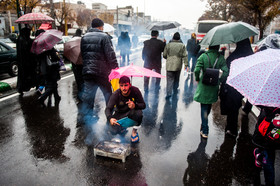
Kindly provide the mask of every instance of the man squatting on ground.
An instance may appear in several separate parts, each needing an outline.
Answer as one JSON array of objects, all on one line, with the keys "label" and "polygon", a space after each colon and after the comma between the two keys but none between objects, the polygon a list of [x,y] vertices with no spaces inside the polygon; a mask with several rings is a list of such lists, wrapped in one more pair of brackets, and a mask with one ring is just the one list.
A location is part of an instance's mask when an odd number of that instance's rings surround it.
[{"label": "man squatting on ground", "polygon": [[[142,110],[146,108],[146,104],[145,103],[142,95],[139,89],[138,88],[131,85],[130,80],[127,76],[122,76],[119,81],[119,84],[120,88],[113,93],[110,98],[106,108],[105,111],[106,116],[111,125],[112,129],[112,131],[117,132],[121,132],[124,128],[120,126],[120,124],[116,121],[122,118],[127,117],[137,122],[137,126],[141,124],[143,116],[143,114]],[[131,142],[137,142],[139,141],[139,137],[137,132],[137,128],[138,127],[134,127],[132,131],[131,138]]]}]

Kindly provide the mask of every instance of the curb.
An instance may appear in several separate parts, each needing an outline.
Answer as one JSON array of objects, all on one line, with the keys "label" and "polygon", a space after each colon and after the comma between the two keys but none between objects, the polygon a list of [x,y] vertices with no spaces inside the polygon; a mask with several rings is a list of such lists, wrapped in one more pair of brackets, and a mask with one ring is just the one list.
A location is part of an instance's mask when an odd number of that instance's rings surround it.
[{"label": "curb", "polygon": [[[2,93],[6,92],[10,90],[16,89],[17,83],[17,77],[12,77],[14,78],[4,79],[6,80],[1,80],[0,85],[0,93]],[[65,66],[66,70],[64,71],[60,71],[60,74],[63,74],[72,70],[72,65],[71,63],[69,64],[65,64]]]}]

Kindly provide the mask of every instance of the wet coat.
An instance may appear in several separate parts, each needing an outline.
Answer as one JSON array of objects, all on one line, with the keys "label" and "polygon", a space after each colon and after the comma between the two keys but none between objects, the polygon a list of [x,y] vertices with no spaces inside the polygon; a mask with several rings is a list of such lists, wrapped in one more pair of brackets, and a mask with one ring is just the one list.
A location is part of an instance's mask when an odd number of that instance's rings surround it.
[{"label": "wet coat", "polygon": [[88,32],[88,33],[83,36],[81,40],[81,53],[83,61],[83,77],[86,78],[91,78],[95,76],[106,77],[107,79],[112,69],[114,69],[119,66],[118,65],[114,49],[113,48],[111,40],[109,36],[105,33],[95,28],[91,28]]},{"label": "wet coat", "polygon": [[166,46],[163,53],[163,56],[166,60],[166,70],[169,71],[180,71],[182,68],[182,64],[184,63],[186,67],[188,64],[187,54],[185,46],[181,41],[173,40],[166,45]]},{"label": "wet coat", "polygon": [[144,41],[144,46],[142,52],[142,58],[144,61],[144,66],[145,68],[154,69],[161,69],[162,65],[161,62],[162,56],[162,52],[163,52],[166,45],[166,43],[156,38],[151,38],[151,39]]},{"label": "wet coat", "polygon": [[[226,115],[231,112],[234,111],[238,111],[241,106],[242,106],[242,102],[243,96],[235,89],[229,85],[224,82],[222,82],[220,93],[221,105],[220,103],[221,109],[221,114]],[[230,71],[230,66],[232,61],[239,58],[248,56],[252,54],[253,54],[249,39],[245,39],[237,43],[237,46],[234,52],[227,58],[226,62],[229,69]]]},{"label": "wet coat", "polygon": [[35,55],[30,52],[33,40],[31,39],[30,38],[30,29],[26,28],[21,29],[20,35],[18,39],[16,44],[17,46],[17,55],[18,67],[17,88],[18,92],[22,93],[24,91],[28,91],[37,84],[36,78],[37,76],[36,70],[37,68],[37,64],[35,59]]},{"label": "wet coat", "polygon": [[195,76],[195,80],[198,81],[198,85],[194,96],[194,100],[200,103],[205,104],[211,104],[216,102],[218,98],[219,86],[219,84],[215,86],[206,85],[202,83],[203,72],[204,72],[206,68],[209,68],[209,64],[207,55],[205,54],[207,53],[209,57],[211,65],[213,66],[217,57],[219,57],[219,58],[216,65],[216,69],[221,69],[223,73],[219,80],[220,81],[224,80],[228,75],[228,68],[226,64],[226,62],[223,56],[219,54],[217,50],[209,50],[203,54],[198,58],[196,66],[194,70]]}]

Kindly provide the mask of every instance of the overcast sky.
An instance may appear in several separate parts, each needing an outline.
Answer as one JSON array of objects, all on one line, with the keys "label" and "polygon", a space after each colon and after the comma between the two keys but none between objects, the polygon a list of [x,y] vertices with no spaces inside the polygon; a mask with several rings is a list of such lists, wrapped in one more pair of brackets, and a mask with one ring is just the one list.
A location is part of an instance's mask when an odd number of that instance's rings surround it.
[{"label": "overcast sky", "polygon": [[167,21],[175,21],[179,22],[182,26],[186,28],[193,29],[199,17],[202,15],[206,8],[206,0],[203,1],[199,0],[81,0],[83,3],[84,1],[88,8],[91,8],[91,3],[102,3],[108,6],[109,9],[116,9],[116,6],[121,7],[129,6],[133,6],[135,13],[138,6],[138,12],[145,12],[146,15],[152,16],[152,20]]}]

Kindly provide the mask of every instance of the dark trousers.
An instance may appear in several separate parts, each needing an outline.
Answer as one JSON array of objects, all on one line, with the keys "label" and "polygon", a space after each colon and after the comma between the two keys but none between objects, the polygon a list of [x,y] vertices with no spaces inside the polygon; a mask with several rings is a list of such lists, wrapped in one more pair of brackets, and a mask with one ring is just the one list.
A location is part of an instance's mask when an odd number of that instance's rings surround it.
[{"label": "dark trousers", "polygon": [[188,61],[189,63],[192,58],[192,61],[191,72],[193,72],[196,65],[197,58],[196,55],[189,53],[188,54]]},{"label": "dark trousers", "polygon": [[[146,77],[145,75],[144,80],[144,90],[148,90],[149,88],[149,83],[150,77]],[[146,68],[152,70],[154,69],[155,71],[156,72],[160,74],[161,74],[161,68],[149,68],[145,67]],[[158,88],[160,84],[161,78],[156,78],[156,80],[155,87]]]},{"label": "dark trousers", "polygon": [[79,92],[83,90],[83,84],[84,82],[82,74],[83,65],[77,65],[73,63],[72,64],[72,70],[74,74],[75,80],[77,84],[77,88]]},{"label": "dark trousers", "polygon": [[227,117],[227,124],[225,130],[225,131],[230,130],[231,133],[235,135],[237,135],[238,119],[239,111],[237,110],[230,110],[232,111],[228,112]]},{"label": "dark trousers", "polygon": [[47,98],[48,97],[52,95],[53,93],[55,100],[61,99],[60,98],[60,97],[58,93],[58,89],[57,91],[58,86],[57,81],[46,81],[45,90],[44,94],[40,96],[40,98],[39,99],[43,101],[45,101]]},{"label": "dark trousers", "polygon": [[97,89],[100,88],[103,94],[107,105],[107,104],[112,93],[111,86],[111,85],[107,78],[95,76],[96,77],[94,77],[90,79],[84,79],[84,92],[82,97],[83,105],[82,110],[84,114],[92,114],[94,103],[95,98]]},{"label": "dark trousers", "polygon": [[208,116],[211,110],[212,104],[201,104],[201,120],[202,122],[201,126],[201,130],[203,133],[204,134],[208,135],[209,131],[208,120]]},{"label": "dark trousers", "polygon": [[167,71],[167,86],[166,88],[167,92],[167,96],[171,96],[172,92],[172,89],[174,93],[177,93],[178,90],[177,90],[179,86],[180,72],[182,71]]}]

